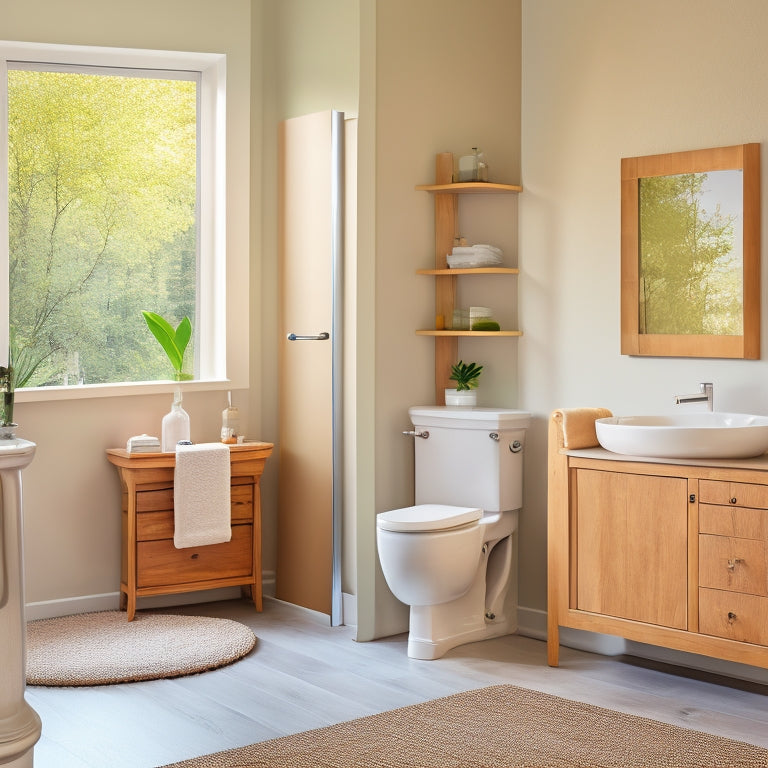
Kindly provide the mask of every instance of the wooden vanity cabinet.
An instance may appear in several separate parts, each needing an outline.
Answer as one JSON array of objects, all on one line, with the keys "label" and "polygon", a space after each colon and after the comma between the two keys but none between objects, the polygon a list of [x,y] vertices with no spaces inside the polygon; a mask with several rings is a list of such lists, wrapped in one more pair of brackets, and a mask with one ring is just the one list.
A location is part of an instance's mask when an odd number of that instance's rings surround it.
[{"label": "wooden vanity cabinet", "polygon": [[768,668],[768,455],[745,460],[658,462],[610,453],[597,446],[566,450],[554,419],[550,423],[548,525],[548,661],[551,666],[559,665],[559,628],[566,627],[613,635],[648,644]]},{"label": "wooden vanity cabinet", "polygon": [[107,459],[118,468],[122,487],[121,609],[126,609],[129,622],[135,616],[137,597],[172,594],[230,586],[241,586],[252,599],[257,610],[262,610],[260,479],[273,446],[269,443],[247,443],[230,447],[231,486],[231,540],[223,543],[178,549],[174,545],[174,487],[175,453],[130,454],[120,448],[107,450]]}]

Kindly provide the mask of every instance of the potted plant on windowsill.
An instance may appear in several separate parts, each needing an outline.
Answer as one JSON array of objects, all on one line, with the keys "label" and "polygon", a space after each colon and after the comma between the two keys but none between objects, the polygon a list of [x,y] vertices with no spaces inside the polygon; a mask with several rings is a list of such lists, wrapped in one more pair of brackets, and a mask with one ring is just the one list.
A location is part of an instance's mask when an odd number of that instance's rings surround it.
[{"label": "potted plant on windowsill", "polygon": [[478,380],[484,366],[473,363],[466,364],[461,360],[452,366],[450,379],[456,381],[456,389],[445,388],[445,404],[452,406],[475,406],[477,402],[477,394]]},{"label": "potted plant on windowsill", "polygon": [[181,381],[193,379],[192,374],[183,372],[184,356],[185,352],[191,338],[192,330],[191,323],[188,317],[184,317],[175,330],[163,317],[156,313],[148,311],[141,311],[149,329],[163,348],[174,370],[174,381]]}]

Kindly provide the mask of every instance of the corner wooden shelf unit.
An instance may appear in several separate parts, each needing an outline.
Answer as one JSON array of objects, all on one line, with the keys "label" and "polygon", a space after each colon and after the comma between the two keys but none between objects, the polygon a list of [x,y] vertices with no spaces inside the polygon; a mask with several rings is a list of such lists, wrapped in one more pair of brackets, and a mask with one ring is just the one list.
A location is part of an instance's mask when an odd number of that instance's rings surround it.
[{"label": "corner wooden shelf unit", "polygon": [[[447,254],[451,252],[459,234],[458,225],[459,195],[515,194],[523,191],[521,186],[487,182],[467,182],[451,183],[453,172],[453,153],[439,153],[436,157],[436,183],[432,185],[417,185],[416,190],[434,194],[435,212],[435,269],[417,269],[417,274],[435,276],[435,317],[441,316],[446,320],[452,319],[455,303],[458,276],[487,275],[513,276],[519,273],[518,268],[494,267],[451,269],[447,267]],[[451,366],[458,358],[458,337],[517,337],[523,334],[518,330],[480,331],[441,329],[423,329],[415,331],[418,335],[431,336],[435,338],[435,396],[437,404],[444,404],[444,390],[451,386],[450,377]]]},{"label": "corner wooden shelf unit", "polygon": [[138,596],[163,595],[240,585],[253,601],[257,610],[262,611],[260,478],[273,448],[272,443],[252,442],[230,446],[232,539],[228,542],[180,549],[174,547],[174,487],[175,453],[129,453],[123,449],[107,449],[107,458],[118,470],[122,487],[122,544],[120,596],[121,610],[126,609],[128,622],[134,618]]}]

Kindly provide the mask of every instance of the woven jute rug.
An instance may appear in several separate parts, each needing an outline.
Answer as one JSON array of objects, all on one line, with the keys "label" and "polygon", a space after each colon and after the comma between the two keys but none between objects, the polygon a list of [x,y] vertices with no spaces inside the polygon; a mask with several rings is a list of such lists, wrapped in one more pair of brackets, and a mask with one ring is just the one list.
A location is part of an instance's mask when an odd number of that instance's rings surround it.
[{"label": "woven jute rug", "polygon": [[761,768],[768,766],[768,750],[758,747],[513,686],[503,685],[475,690],[331,726],[173,764],[172,768],[551,768],[569,767],[696,768],[708,767]]},{"label": "woven jute rug", "polygon": [[130,623],[123,611],[105,611],[27,622],[27,684],[32,685],[57,686],[89,686],[164,678],[199,673],[231,663],[249,653],[255,645],[256,637],[249,628],[238,622],[226,619],[179,615],[168,615],[138,612]]}]

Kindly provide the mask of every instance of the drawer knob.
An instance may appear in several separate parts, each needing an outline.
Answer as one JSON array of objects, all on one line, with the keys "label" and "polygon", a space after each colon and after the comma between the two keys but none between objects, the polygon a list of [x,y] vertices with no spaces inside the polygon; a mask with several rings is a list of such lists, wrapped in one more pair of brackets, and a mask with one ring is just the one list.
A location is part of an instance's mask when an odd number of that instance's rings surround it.
[{"label": "drawer knob", "polygon": [[738,558],[732,558],[727,560],[727,566],[728,570],[732,571],[735,569],[736,565],[742,563],[744,559]]},{"label": "drawer knob", "polygon": [[729,611],[727,615],[729,622],[731,622],[735,621],[737,617],[735,613],[731,611]]},{"label": "drawer knob", "polygon": [[199,558],[199,553],[194,553],[191,555],[191,559],[194,560]]},{"label": "drawer knob", "polygon": [[737,499],[736,497],[732,497],[729,499],[729,503],[734,505],[737,503]]}]

